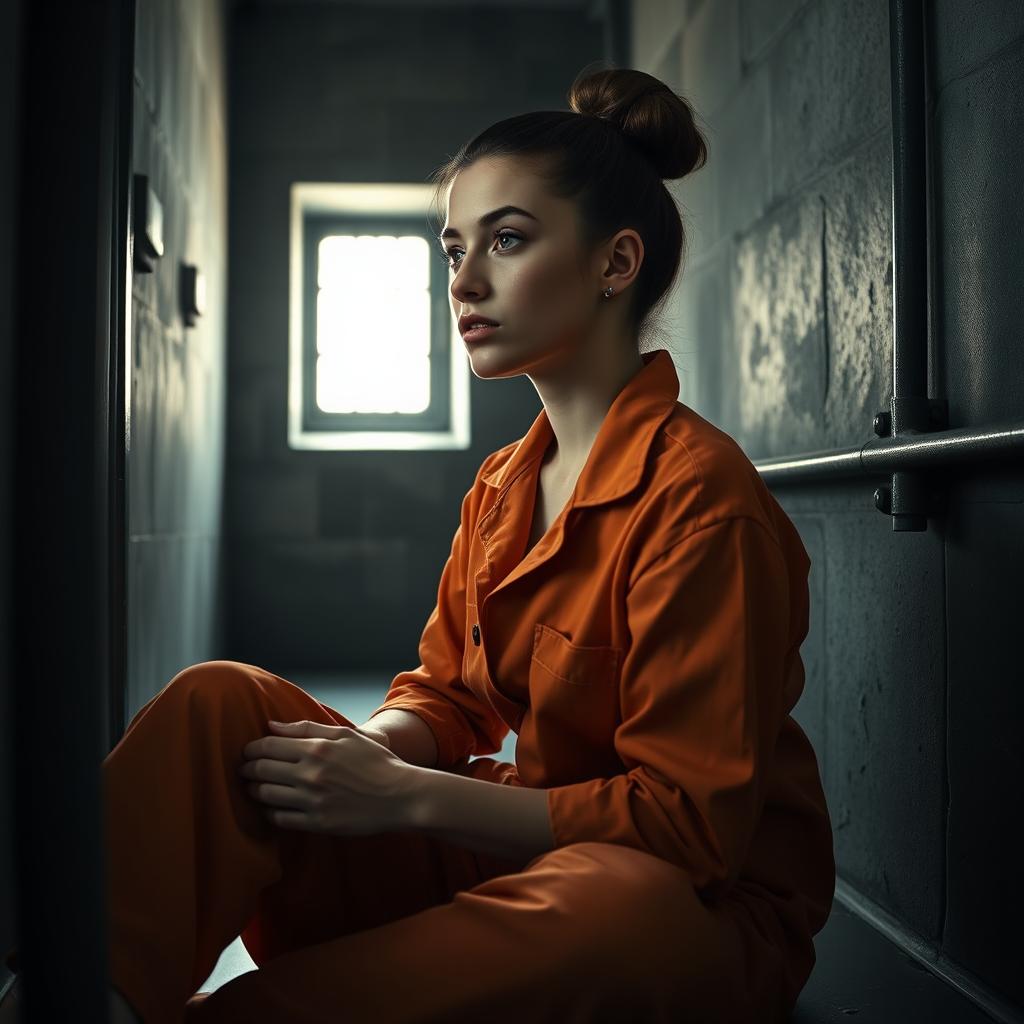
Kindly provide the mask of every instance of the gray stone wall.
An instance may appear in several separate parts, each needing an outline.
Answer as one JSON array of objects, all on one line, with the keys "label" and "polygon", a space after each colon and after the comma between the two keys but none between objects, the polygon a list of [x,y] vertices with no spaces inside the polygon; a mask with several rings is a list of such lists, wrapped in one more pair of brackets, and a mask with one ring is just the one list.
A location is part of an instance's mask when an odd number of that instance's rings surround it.
[{"label": "gray stone wall", "polygon": [[[659,76],[694,104],[707,126],[710,152],[706,168],[672,186],[689,224],[690,257],[670,306],[682,399],[735,437],[753,459],[859,444],[871,439],[874,412],[890,407],[892,366],[892,190],[888,4],[881,0],[691,0],[634,4],[633,64]],[[1015,888],[1023,703],[1016,638],[1017,580],[1024,569],[1024,483],[1018,468],[980,466],[969,474],[940,473],[950,506],[924,533],[897,533],[872,503],[876,479],[775,489],[800,530],[812,560],[812,628],[803,648],[808,684],[795,713],[816,746],[831,809],[840,877],[930,950],[933,957],[1014,1003],[1024,1002],[1024,984],[1013,960],[1022,901]],[[931,217],[930,395],[948,399],[952,427],[1024,418],[1024,365],[1016,339],[1021,321],[1022,213],[1017,178],[1023,155],[1024,5],[1006,0],[936,0],[925,5],[930,75]]]},{"label": "gray stone wall", "polygon": [[[133,141],[134,172],[147,175],[163,207],[165,253],[151,274],[135,272],[132,287],[131,437],[127,470],[129,529],[127,562],[129,619],[128,689],[127,702],[129,717],[183,667],[219,655],[222,616],[220,608],[221,518],[223,484],[227,286],[227,45],[222,4],[203,0],[138,0]],[[197,265],[207,281],[207,310],[192,327],[185,326],[180,309],[179,266],[183,262]]]}]

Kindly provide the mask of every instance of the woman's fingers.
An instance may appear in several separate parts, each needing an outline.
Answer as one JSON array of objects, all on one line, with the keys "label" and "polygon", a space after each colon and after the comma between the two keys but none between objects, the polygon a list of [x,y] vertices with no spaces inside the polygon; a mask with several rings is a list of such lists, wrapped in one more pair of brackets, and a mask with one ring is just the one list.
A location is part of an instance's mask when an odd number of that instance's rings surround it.
[{"label": "woman's fingers", "polygon": [[318,738],[337,739],[347,727],[333,726],[307,720],[285,723],[270,720],[268,724],[275,733],[280,733],[286,736],[304,738]]},{"label": "woman's fingers", "polygon": [[310,751],[310,744],[328,742],[327,738],[314,739],[268,735],[247,743],[242,750],[243,757],[250,759],[261,757],[269,757],[277,760],[297,762]]},{"label": "woman's fingers", "polygon": [[305,810],[311,806],[311,798],[307,792],[289,786],[285,786],[268,783],[251,783],[248,787],[250,794],[265,804],[275,807],[300,809]]},{"label": "woman's fingers", "polygon": [[245,762],[239,769],[239,774],[245,778],[261,782],[281,783],[289,786],[293,785],[301,778],[302,772],[301,766],[295,762],[276,760],[269,758],[259,758]]}]

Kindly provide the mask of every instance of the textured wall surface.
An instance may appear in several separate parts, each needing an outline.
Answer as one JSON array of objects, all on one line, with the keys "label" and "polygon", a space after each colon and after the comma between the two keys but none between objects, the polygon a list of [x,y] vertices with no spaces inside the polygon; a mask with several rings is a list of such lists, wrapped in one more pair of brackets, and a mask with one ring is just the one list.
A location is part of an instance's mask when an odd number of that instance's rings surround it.
[{"label": "textured wall surface", "polygon": [[[669,184],[689,224],[690,255],[671,307],[682,399],[734,436],[752,459],[853,445],[872,439],[873,413],[889,406],[892,390],[892,190],[888,4],[881,0],[691,0],[634,4],[634,65],[656,74],[693,103],[708,132],[709,163],[691,178]],[[1019,468],[981,465],[966,473],[938,472],[949,506],[923,533],[896,533],[872,502],[877,479],[777,488],[776,493],[799,528],[811,557],[811,631],[803,647],[808,683],[795,712],[818,752],[833,820],[840,875],[934,950],[1009,1002],[1024,1003],[1016,930],[1023,902],[1013,883],[1020,846],[1013,839],[1024,762],[1019,741],[1024,712],[1015,623],[1019,601],[1013,582],[1024,570],[1024,481]],[[948,399],[951,427],[1024,419],[1024,366],[1019,345],[1024,226],[1017,171],[1024,157],[1024,5],[1010,0],[936,0],[925,5],[930,87],[930,395]]]},{"label": "textured wall surface", "polygon": [[[131,438],[127,474],[129,513],[128,582],[129,622],[129,717],[185,666],[217,655],[220,629],[219,594],[225,400],[227,209],[227,113],[225,20],[220,4],[201,0],[138,0],[133,141],[134,172],[147,175],[163,207],[164,256],[155,262],[155,272],[133,274],[132,325]],[[198,265],[207,282],[207,310],[192,327],[185,326],[180,309],[179,268],[182,262]]]},{"label": "textured wall surface", "polygon": [[[983,465],[952,483],[945,543],[949,809],[946,844],[947,865],[944,950],[1024,1007],[1019,926],[1024,900],[1013,881],[1020,863],[1019,813],[1024,765],[1024,676],[1019,649],[1021,578],[1024,574],[1024,476],[1019,465],[991,469]],[[943,0],[935,4],[932,55],[936,96],[933,122],[936,237],[934,378],[938,393],[948,400],[951,426],[983,426],[1024,417],[1024,359],[1019,341],[1024,305],[1020,284],[1024,262],[1024,210],[1019,187],[1024,151],[1024,4],[1005,0]]]},{"label": "textured wall surface", "polygon": [[528,10],[516,12],[402,8],[389,18],[373,7],[241,6],[232,21],[230,318],[226,540],[229,546],[229,655],[284,673],[299,669],[395,672],[418,664],[417,647],[458,522],[461,501],[485,455],[523,434],[541,408],[537,393],[526,377],[487,381],[471,376],[471,447],[463,452],[314,452],[289,450],[286,440],[289,188],[292,181],[373,181],[422,183],[466,139],[496,120],[525,110],[565,107],[565,93],[580,67],[603,55],[603,25],[581,13]]}]

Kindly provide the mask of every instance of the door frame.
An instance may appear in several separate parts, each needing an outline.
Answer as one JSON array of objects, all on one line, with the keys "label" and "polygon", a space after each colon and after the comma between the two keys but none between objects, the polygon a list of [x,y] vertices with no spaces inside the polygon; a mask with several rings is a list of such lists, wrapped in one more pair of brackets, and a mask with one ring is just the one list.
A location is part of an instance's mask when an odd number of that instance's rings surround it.
[{"label": "door frame", "polygon": [[[14,867],[18,958],[27,1021],[106,1019],[109,994],[108,923],[101,761],[123,734],[127,643],[125,468],[130,386],[132,118],[136,0],[81,0],[54,13],[46,4],[23,4],[20,43],[18,199],[14,228],[14,398],[12,612]],[[62,984],[51,982],[56,967]]]}]

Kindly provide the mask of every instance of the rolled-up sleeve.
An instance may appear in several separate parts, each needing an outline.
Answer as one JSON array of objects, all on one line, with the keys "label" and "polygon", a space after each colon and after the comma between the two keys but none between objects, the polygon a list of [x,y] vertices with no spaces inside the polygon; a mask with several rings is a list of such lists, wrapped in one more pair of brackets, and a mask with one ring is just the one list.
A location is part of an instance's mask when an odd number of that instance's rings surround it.
[{"label": "rolled-up sleeve", "polygon": [[620,680],[621,722],[615,733],[616,752],[627,769],[623,774],[548,789],[548,807],[556,846],[587,840],[617,843],[649,851],[686,869],[697,889],[729,889],[745,860],[761,811],[765,781],[781,724],[784,677],[798,651],[789,643],[790,595],[786,560],[772,531],[756,518],[736,516],[704,526],[673,543],[638,571],[625,598],[631,642],[623,661]]},{"label": "rolled-up sleeve", "polygon": [[388,709],[404,709],[417,714],[433,732],[438,746],[438,761],[434,767],[440,770],[449,770],[468,761],[469,756],[494,753],[500,749],[509,727],[490,706],[483,703],[462,681],[466,611],[467,552],[465,539],[472,526],[470,513],[474,488],[463,499],[460,523],[454,535],[449,556],[442,570],[435,607],[429,616],[420,638],[418,652],[421,663],[417,668],[399,672],[392,681],[384,701],[369,717]]}]

